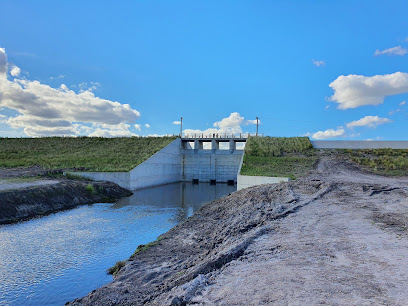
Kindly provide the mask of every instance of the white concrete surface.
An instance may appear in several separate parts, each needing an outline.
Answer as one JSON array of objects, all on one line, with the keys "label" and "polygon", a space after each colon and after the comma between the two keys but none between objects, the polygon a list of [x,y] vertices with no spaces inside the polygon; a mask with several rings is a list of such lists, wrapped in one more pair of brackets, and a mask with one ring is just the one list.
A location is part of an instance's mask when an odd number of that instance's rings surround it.
[{"label": "white concrete surface", "polygon": [[237,190],[241,190],[241,189],[264,184],[273,184],[290,181],[290,179],[286,177],[276,177],[256,176],[250,176],[238,174],[237,177]]},{"label": "white concrete surface", "polygon": [[348,141],[338,140],[312,140],[311,142],[314,148],[321,149],[377,149],[382,148],[403,149],[408,149],[408,141],[352,141],[346,140]]},{"label": "white concrete surface", "polygon": [[231,180],[236,181],[240,163],[244,152],[243,150],[200,150],[182,149],[182,172],[181,179],[184,181],[192,181],[193,179],[197,179],[201,182],[208,182],[211,180],[216,180],[216,182],[227,182]]}]

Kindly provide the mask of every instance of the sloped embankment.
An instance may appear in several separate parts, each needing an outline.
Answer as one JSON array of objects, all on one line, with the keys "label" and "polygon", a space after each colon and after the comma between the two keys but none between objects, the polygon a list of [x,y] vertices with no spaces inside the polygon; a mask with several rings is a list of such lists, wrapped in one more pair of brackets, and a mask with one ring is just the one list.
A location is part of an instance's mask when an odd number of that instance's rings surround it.
[{"label": "sloped embankment", "polygon": [[131,196],[131,192],[113,183],[107,182],[99,182],[79,181],[65,180],[59,183],[51,185],[31,187],[23,189],[13,189],[0,192],[0,224],[10,223],[62,210],[73,208],[82,204],[90,204],[100,202],[112,202],[117,199],[122,197]]},{"label": "sloped embankment", "polygon": [[[142,247],[130,258],[125,266],[119,272],[113,282],[94,291],[85,297],[74,301],[71,305],[139,305],[144,303],[175,304],[188,303],[202,284],[201,278],[206,274],[220,269],[227,264],[243,255],[248,246],[258,237],[269,231],[268,221],[282,218],[294,212],[311,201],[320,197],[330,190],[331,185],[317,181],[312,182],[293,182],[271,186],[263,186],[241,190],[223,198],[206,205],[184,223],[174,228],[162,236],[149,247]],[[183,291],[172,295],[170,290]]]},{"label": "sloped embankment", "polygon": [[408,298],[406,287],[408,280],[408,236],[407,232],[408,216],[408,178],[394,178],[372,175],[345,161],[331,156],[322,156],[314,173],[302,179],[274,185],[266,185],[244,189],[206,205],[185,222],[159,237],[158,241],[141,247],[118,272],[113,282],[95,290],[85,297],[74,301],[71,305],[178,305],[197,304],[202,305],[317,304],[350,305],[405,305]]}]

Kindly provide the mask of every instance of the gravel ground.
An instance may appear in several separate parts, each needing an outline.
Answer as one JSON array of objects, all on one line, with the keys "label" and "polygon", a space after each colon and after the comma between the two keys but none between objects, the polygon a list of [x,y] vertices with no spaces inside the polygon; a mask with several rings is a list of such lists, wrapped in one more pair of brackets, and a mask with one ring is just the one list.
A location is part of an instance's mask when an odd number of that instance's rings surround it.
[{"label": "gravel ground", "polygon": [[0,180],[0,191],[12,189],[19,189],[37,186],[51,185],[56,184],[60,182],[59,180],[37,180],[26,182],[19,182],[7,180]]},{"label": "gravel ground", "polygon": [[137,305],[141,304],[158,305],[312,305],[319,304],[342,305],[407,305],[408,297],[408,229],[408,178],[395,178],[372,175],[340,158],[333,156],[322,156],[314,173],[304,179],[276,185],[265,185],[242,190],[206,205],[184,223],[165,233],[155,245],[133,255],[111,283],[96,290],[85,297],[74,301],[74,305]]}]

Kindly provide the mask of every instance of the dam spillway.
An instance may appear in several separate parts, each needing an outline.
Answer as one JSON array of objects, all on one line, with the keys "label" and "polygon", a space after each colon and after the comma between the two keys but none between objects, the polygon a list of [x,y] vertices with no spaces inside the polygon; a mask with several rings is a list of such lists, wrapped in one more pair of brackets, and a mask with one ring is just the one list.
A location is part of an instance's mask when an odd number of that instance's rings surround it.
[{"label": "dam spillway", "polygon": [[197,182],[209,182],[236,183],[239,169],[244,153],[244,145],[247,139],[245,138],[232,137],[188,138],[178,138],[146,160],[128,172],[70,172],[97,181],[110,181],[115,183],[122,187],[132,190],[172,183],[192,181]]},{"label": "dam spillway", "polygon": [[238,170],[244,153],[243,146],[237,148],[237,144],[245,144],[246,138],[181,138],[181,181],[208,182],[219,182],[236,183]]}]

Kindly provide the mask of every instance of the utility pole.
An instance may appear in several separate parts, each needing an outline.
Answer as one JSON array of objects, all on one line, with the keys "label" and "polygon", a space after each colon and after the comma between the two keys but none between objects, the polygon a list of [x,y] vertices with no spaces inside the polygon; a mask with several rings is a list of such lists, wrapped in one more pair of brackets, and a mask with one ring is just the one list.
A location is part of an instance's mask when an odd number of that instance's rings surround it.
[{"label": "utility pole", "polygon": [[183,117],[181,117],[180,130],[180,138],[182,138],[182,127]]},{"label": "utility pole", "polygon": [[256,117],[256,136],[258,136],[258,128],[259,122],[258,121],[258,117]]}]

